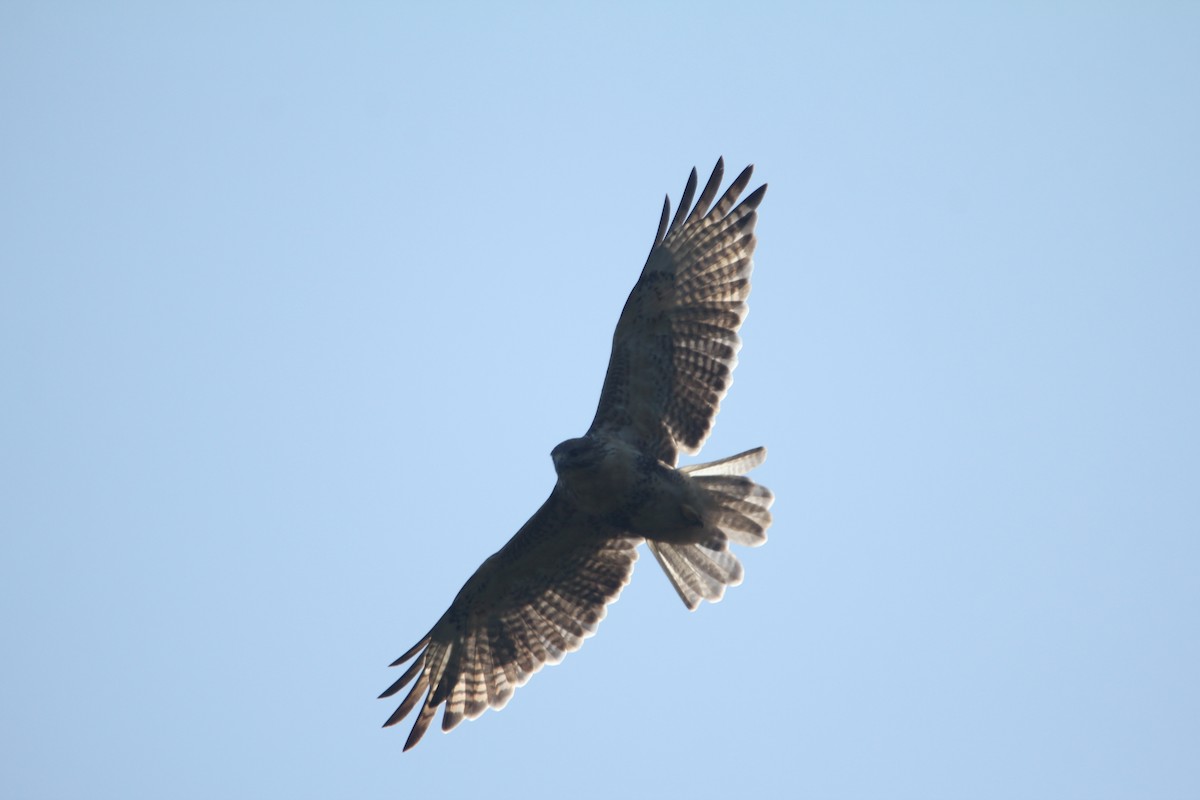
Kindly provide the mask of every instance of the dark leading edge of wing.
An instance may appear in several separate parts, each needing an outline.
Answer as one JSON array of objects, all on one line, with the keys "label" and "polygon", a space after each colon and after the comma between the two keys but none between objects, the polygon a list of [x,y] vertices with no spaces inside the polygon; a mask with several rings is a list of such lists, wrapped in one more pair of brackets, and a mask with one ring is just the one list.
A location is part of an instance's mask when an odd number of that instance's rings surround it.
[{"label": "dark leading edge of wing", "polygon": [[729,388],[741,343],[737,332],[746,315],[755,238],[756,210],[766,191],[765,183],[738,204],[738,199],[750,181],[753,166],[746,167],[713,205],[723,176],[723,160],[719,160],[693,207],[698,173],[693,168],[674,218],[670,222],[670,201],[667,197],[653,247],[642,273],[626,303],[614,333],[612,352],[598,407],[589,432],[619,437],[673,465],[680,452],[697,453],[709,434],[721,402]]}]

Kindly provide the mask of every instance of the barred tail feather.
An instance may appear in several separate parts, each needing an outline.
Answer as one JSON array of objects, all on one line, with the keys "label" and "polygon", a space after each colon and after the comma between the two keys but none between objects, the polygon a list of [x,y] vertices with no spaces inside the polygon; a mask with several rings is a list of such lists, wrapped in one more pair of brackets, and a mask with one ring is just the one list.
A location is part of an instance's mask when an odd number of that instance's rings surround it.
[{"label": "barred tail feather", "polygon": [[705,513],[706,527],[712,535],[704,542],[683,544],[649,540],[648,545],[682,600],[691,611],[697,608],[702,600],[717,602],[722,598],[726,587],[740,584],[743,578],[743,566],[727,547],[730,541],[746,546],[758,546],[766,542],[766,532],[771,523],[770,507],[775,499],[770,490],[743,476],[765,460],[766,450],[760,447],[728,458],[681,468],[704,493],[710,504]]},{"label": "barred tail feather", "polygon": [[689,610],[695,610],[703,599],[715,603],[722,598],[726,587],[741,584],[743,577],[742,565],[722,541],[718,547],[711,544],[676,544],[648,541],[649,549],[656,558],[679,595]]},{"label": "barred tail feather", "polygon": [[720,475],[743,475],[764,462],[766,457],[766,447],[758,447],[738,454],[715,461],[681,467],[680,471],[695,476]]}]

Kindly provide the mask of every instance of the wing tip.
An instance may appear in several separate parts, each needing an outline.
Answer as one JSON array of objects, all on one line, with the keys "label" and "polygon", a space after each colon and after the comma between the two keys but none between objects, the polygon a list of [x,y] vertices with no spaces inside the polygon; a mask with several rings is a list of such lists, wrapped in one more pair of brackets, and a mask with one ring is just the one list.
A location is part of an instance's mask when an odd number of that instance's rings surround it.
[{"label": "wing tip", "polygon": [[388,666],[391,667],[396,667],[401,665],[410,660],[430,643],[432,631],[424,636],[412,647]]},{"label": "wing tip", "polygon": [[751,211],[755,211],[762,201],[765,196],[768,186],[765,182],[754,190],[742,200],[738,207],[747,209]]},{"label": "wing tip", "polygon": [[658,246],[662,241],[666,233],[668,224],[670,219],[671,204],[669,194],[664,197],[663,208],[661,214],[660,219],[653,246]]}]

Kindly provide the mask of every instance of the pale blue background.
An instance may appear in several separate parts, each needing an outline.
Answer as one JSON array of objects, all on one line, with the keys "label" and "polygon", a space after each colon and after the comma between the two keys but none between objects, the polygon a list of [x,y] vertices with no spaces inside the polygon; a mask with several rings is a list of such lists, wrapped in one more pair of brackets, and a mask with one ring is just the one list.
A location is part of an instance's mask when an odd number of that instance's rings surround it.
[{"label": "pale blue background", "polygon": [[[543,4],[5,4],[0,9],[0,480],[2,659],[0,796],[8,798],[420,797],[1196,798],[1200,792],[1200,14],[1197,4],[607,4],[587,10]],[[748,579],[720,604],[687,614],[648,555],[594,640],[519,691],[510,706],[401,755],[406,730],[378,729],[394,706],[373,698],[397,676],[385,666],[426,631],[477,564],[515,531],[553,486],[549,450],[590,423],[617,315],[652,240],[663,192],[677,197],[692,164],[706,172],[719,155],[769,181],[742,361],[705,458],[768,444],[771,457],[756,475],[778,494],[770,543],[744,555]]]}]

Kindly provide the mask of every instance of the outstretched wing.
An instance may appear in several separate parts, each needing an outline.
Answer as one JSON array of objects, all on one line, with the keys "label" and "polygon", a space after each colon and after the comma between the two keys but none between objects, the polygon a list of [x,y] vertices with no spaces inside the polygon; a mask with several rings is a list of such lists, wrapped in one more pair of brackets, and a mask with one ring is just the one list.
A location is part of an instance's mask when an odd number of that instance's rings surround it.
[{"label": "outstretched wing", "polygon": [[755,239],[756,210],[767,188],[762,185],[738,204],[738,198],[749,182],[753,168],[747,166],[713,205],[723,176],[723,159],[718,161],[695,206],[691,207],[698,176],[693,168],[678,209],[668,228],[671,201],[666,200],[655,242],[640,277],[626,303],[614,333],[612,352],[597,412],[588,434],[619,437],[673,465],[680,451],[696,454],[708,436],[731,379],[741,342],[737,332],[746,314]]},{"label": "outstretched wing", "polygon": [[630,578],[640,538],[628,538],[577,511],[557,490],[502,549],[486,560],[461,589],[449,609],[423,639],[391,665],[397,666],[416,658],[404,674],[379,697],[390,698],[415,679],[410,691],[383,727],[398,723],[420,703],[420,710],[404,748],[412,748],[423,736],[440,704],[445,704],[441,728],[448,732],[464,718],[475,719],[488,708],[503,708],[515,690],[544,665],[558,663],[567,652],[575,651],[590,636]]}]

